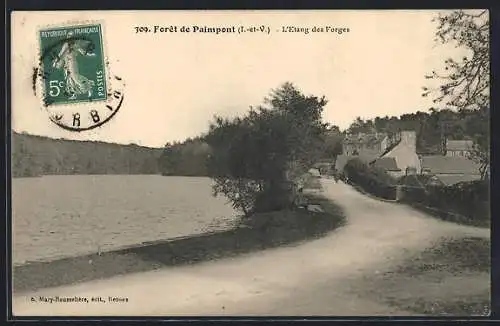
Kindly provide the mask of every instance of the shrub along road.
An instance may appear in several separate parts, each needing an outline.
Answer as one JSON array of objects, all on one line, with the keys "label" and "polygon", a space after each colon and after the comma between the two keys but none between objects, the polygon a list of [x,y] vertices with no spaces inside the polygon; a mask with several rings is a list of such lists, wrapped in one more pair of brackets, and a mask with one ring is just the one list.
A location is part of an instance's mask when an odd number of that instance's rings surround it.
[{"label": "shrub along road", "polygon": [[[14,297],[13,310],[15,315],[268,315],[434,315],[455,314],[466,315],[487,313],[489,302],[489,230],[460,225],[437,220],[404,205],[377,201],[361,194],[349,186],[329,179],[322,179],[323,194],[340,205],[345,210],[347,224],[323,238],[288,247],[270,249],[237,257],[187,266],[114,277],[110,279],[57,288],[47,289]],[[90,298],[100,296],[109,301],[109,296],[127,298],[129,302],[83,303],[51,303],[31,302],[32,295],[37,302],[41,296],[77,296]]]}]

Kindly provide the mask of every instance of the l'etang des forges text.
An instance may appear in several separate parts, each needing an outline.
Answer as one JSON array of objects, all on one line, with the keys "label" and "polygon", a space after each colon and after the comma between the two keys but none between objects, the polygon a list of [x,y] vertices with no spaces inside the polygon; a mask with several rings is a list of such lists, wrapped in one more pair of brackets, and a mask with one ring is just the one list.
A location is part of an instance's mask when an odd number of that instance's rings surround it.
[{"label": "l'etang des forges text", "polygon": [[[236,26],[217,27],[201,26],[175,26],[177,25],[164,26],[154,25],[153,27],[143,26],[136,26],[135,29],[136,33],[179,33],[211,33],[215,34],[234,33],[239,32]],[[314,33],[334,33],[341,34],[350,32],[350,29],[346,27],[320,26],[308,27],[286,26],[281,26],[281,28],[275,30],[278,32],[285,33],[301,33],[305,34]],[[243,28],[246,32],[252,28]]]}]

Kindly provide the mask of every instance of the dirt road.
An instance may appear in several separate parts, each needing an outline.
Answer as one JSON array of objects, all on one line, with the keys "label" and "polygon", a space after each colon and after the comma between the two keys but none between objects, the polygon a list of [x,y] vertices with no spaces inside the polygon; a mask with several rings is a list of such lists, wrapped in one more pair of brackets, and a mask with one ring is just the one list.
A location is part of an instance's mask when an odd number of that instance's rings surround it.
[{"label": "dirt road", "polygon": [[[398,301],[415,301],[415,297],[427,291],[426,296],[461,295],[472,296],[489,290],[489,272],[472,272],[466,275],[441,272],[439,280],[419,276],[399,277],[395,270],[417,254],[445,239],[457,239],[472,238],[489,240],[489,230],[442,222],[402,205],[377,201],[360,194],[349,186],[329,179],[322,179],[324,195],[342,206],[347,216],[347,225],[320,239],[300,244],[294,247],[284,247],[222,260],[185,267],[171,268],[64,287],[44,290],[14,298],[13,311],[15,315],[145,315],[156,316],[189,315],[370,315],[412,315],[416,313],[389,302],[388,298]],[[56,296],[103,297],[108,303],[40,303],[40,296],[52,297]],[[129,302],[109,302],[109,296],[127,298]],[[382,279],[387,283],[375,283]]]}]

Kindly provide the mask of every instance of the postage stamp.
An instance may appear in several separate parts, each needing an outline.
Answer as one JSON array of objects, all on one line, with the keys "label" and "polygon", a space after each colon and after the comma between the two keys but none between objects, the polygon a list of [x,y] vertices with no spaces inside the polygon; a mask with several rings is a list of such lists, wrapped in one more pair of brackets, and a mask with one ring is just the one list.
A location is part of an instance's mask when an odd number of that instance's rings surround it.
[{"label": "postage stamp", "polygon": [[38,33],[40,52],[39,64],[35,68],[33,77],[35,94],[40,98],[42,106],[47,110],[50,120],[65,129],[75,131],[83,131],[98,127],[110,120],[117,112],[121,106],[124,98],[124,84],[122,78],[111,74],[109,67],[109,60],[105,52],[103,27],[102,23],[89,23],[87,24],[67,25],[40,29]]}]

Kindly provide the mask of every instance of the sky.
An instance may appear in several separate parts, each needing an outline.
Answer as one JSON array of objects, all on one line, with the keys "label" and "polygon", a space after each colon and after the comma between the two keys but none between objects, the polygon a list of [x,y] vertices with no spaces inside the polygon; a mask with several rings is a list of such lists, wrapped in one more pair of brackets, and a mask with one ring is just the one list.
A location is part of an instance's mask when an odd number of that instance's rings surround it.
[{"label": "sky", "polygon": [[[15,131],[57,138],[80,140],[94,140],[127,144],[131,143],[152,147],[162,147],[166,142],[178,141],[198,135],[208,129],[209,122],[215,114],[226,116],[242,115],[252,106],[259,105],[271,90],[288,81],[292,82],[307,95],[325,96],[328,100],[323,116],[324,121],[346,129],[358,115],[364,119],[426,110],[434,106],[431,98],[421,97],[422,87],[429,82],[423,77],[433,70],[441,68],[446,58],[463,56],[463,51],[451,45],[440,45],[434,41],[436,11],[379,11],[372,11],[166,11],[27,12],[13,12],[12,17],[12,86],[12,127]],[[96,19],[105,23],[103,40],[111,71],[123,78],[125,84],[123,105],[115,116],[107,123],[90,131],[78,132],[67,131],[52,123],[32,90],[32,72],[37,60],[38,49],[37,30],[47,26],[64,26]],[[270,33],[221,34],[201,33],[136,33],[136,26],[208,26],[213,27],[250,26],[269,26]],[[313,26],[347,28],[350,32],[310,32]],[[309,33],[282,33],[282,26],[309,27]]]}]

